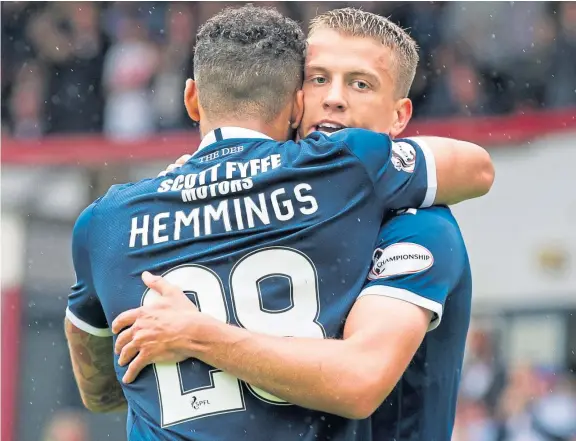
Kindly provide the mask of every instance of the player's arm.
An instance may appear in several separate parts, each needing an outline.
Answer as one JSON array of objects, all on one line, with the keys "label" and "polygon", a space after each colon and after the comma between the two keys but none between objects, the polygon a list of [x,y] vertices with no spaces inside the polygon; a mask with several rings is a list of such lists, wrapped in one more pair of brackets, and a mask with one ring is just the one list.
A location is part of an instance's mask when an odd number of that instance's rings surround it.
[{"label": "player's arm", "polygon": [[296,405],[352,419],[363,419],[369,417],[390,393],[421,343],[430,322],[430,313],[421,308],[396,299],[367,297],[359,300],[350,313],[346,334],[343,340],[271,337],[220,323],[198,323],[198,328],[193,333],[201,338],[189,342],[190,354],[255,386]]},{"label": "player's arm", "polygon": [[391,221],[397,224],[385,227],[381,258],[385,259],[394,253],[413,252],[416,247],[422,255],[431,257],[402,264],[410,266],[407,272],[403,266],[390,266],[367,284],[347,318],[343,341],[269,337],[222,325],[197,331],[196,335],[203,335],[201,343],[191,341],[191,349],[199,358],[275,395],[295,404],[349,418],[365,418],[372,414],[393,389],[420,345],[427,331],[438,325],[446,296],[452,290],[462,274],[465,260],[465,252],[456,226],[440,216],[423,223],[415,216],[405,214]]},{"label": "player's arm", "polygon": [[[197,358],[279,398],[300,406],[353,419],[365,419],[377,408],[392,389],[420,344],[430,322],[430,313],[419,308],[396,299],[367,297],[359,300],[350,315],[345,338],[341,340],[277,337],[256,333],[221,322],[205,314],[189,311],[195,308],[180,289],[161,278],[151,283],[143,277],[147,285],[163,297],[161,309],[141,308],[124,312],[116,318],[112,328],[116,331],[131,325],[117,336],[116,351],[119,355],[119,365],[129,365],[122,380],[130,384],[146,365],[157,362],[176,362],[188,358]],[[178,296],[188,302],[188,319],[185,310],[170,305],[178,302]]]},{"label": "player's arm", "polygon": [[410,138],[419,145],[429,149],[433,153],[436,171],[437,189],[434,204],[439,205],[451,205],[487,194],[491,188],[495,177],[495,170],[489,153],[483,148],[473,143],[454,139],[437,137]]},{"label": "player's arm", "polygon": [[444,138],[425,137],[421,138],[393,140],[386,135],[360,129],[345,129],[330,135],[331,140],[343,142],[363,165],[373,183],[376,193],[384,202],[386,207],[393,209],[453,204],[486,194],[492,186],[494,175],[494,169],[489,155],[483,148],[471,143]]},{"label": "player's arm", "polygon": [[107,412],[123,410],[126,406],[126,401],[114,370],[113,345],[113,339],[102,308],[93,286],[88,243],[88,229],[93,206],[92,204],[79,217],[74,228],[72,243],[73,261],[77,279],[68,298],[65,322],[65,332],[68,344],[74,374],[82,400],[86,408],[94,412]]},{"label": "player's arm", "polygon": [[121,386],[115,375],[113,360],[113,337],[96,336],[79,328],[66,317],[65,322],[65,331],[71,358],[74,375],[79,389],[82,400],[86,408],[93,412],[107,412],[120,411],[126,409],[126,400],[123,394]]}]

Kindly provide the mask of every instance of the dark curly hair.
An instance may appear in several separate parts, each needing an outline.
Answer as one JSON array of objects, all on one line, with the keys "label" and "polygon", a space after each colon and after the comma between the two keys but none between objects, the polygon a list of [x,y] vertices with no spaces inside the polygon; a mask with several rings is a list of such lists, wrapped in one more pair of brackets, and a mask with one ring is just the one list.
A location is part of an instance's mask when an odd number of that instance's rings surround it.
[{"label": "dark curly hair", "polygon": [[231,116],[256,117],[271,121],[277,116],[302,83],[305,51],[306,44],[304,34],[297,23],[281,14],[275,9],[248,5],[238,8],[227,8],[208,20],[198,31],[194,59],[194,74],[198,87],[200,104],[210,116]]}]

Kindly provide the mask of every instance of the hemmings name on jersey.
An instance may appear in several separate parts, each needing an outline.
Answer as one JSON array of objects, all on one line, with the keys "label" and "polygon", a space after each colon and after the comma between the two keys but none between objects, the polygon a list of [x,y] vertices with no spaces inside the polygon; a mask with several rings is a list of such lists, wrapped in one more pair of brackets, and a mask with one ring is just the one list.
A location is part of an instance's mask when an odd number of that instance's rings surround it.
[{"label": "hemmings name on jersey", "polygon": [[[264,225],[269,225],[273,219],[283,222],[291,220],[299,213],[308,217],[318,210],[318,203],[312,192],[312,186],[306,183],[299,183],[289,188],[280,188],[247,196],[238,195],[238,193],[248,192],[254,187],[253,176],[270,171],[281,166],[281,155],[274,154],[264,158],[253,159],[247,162],[228,162],[217,164],[197,174],[182,174],[163,180],[156,192],[180,191],[183,202],[191,202],[231,195],[237,196],[191,209],[157,213],[154,217],[148,214],[132,217],[131,223],[129,247],[142,247],[174,240],[180,240],[182,235],[189,237],[191,232],[195,238],[212,234],[215,229],[227,231],[249,229]],[[214,228],[214,222],[220,223],[219,228]],[[148,239],[152,230],[152,241]]]},{"label": "hemmings name on jersey", "polygon": [[377,248],[373,254],[373,264],[368,276],[368,280],[373,280],[385,278],[398,275],[414,274],[426,270],[432,266],[434,262],[434,258],[431,252],[426,248],[417,244],[405,242],[401,242],[389,246],[383,249]]}]

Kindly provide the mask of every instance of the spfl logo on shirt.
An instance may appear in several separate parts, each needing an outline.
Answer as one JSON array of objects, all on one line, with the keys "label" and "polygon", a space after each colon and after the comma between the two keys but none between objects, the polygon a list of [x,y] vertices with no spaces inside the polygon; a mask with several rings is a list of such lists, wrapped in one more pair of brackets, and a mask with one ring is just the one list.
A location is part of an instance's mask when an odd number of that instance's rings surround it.
[{"label": "spfl logo on shirt", "polygon": [[373,254],[373,264],[368,276],[368,280],[373,280],[391,277],[391,276],[412,274],[424,271],[431,267],[434,262],[434,258],[431,252],[426,248],[420,245],[412,243],[396,243],[383,249],[377,248]]},{"label": "spfl logo on shirt", "polygon": [[399,171],[404,171],[408,173],[413,173],[415,168],[416,158],[416,154],[415,150],[413,146],[406,142],[392,142],[392,150],[391,161],[395,169]]},{"label": "spfl logo on shirt", "polygon": [[196,396],[192,396],[190,403],[191,407],[196,410],[198,410],[207,405],[210,405],[210,402],[207,400],[206,399],[202,400],[198,400]]}]

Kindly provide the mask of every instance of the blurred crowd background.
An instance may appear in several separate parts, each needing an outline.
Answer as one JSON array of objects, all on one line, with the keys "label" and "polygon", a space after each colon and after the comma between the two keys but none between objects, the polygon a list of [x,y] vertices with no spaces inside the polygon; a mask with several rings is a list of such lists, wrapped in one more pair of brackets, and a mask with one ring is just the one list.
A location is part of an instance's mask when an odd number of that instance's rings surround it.
[{"label": "blurred crowd background", "polygon": [[496,336],[481,329],[472,328],[468,337],[467,357],[464,367],[453,441],[576,441],[576,380],[573,368],[566,372],[558,371],[550,366],[523,364],[506,365],[504,358],[498,349]]},{"label": "blurred crowd background", "polygon": [[[192,76],[192,57],[195,34],[198,26],[226,4],[221,2],[196,2],[184,3],[162,2],[2,2],[2,130],[18,137],[35,137],[50,133],[103,132],[110,137],[143,137],[153,132],[186,128],[189,124],[182,108],[182,87],[186,78]],[[411,94],[414,103],[416,118],[505,114],[533,109],[561,107],[576,104],[576,2],[499,2],[359,2],[363,9],[387,16],[409,30],[420,46],[421,62]],[[267,2],[302,23],[305,30],[307,21],[318,12],[346,5],[342,2]]]},{"label": "blurred crowd background", "polygon": [[[562,245],[576,243],[574,232],[569,238],[546,235],[551,231],[574,231],[565,225],[576,225],[575,192],[554,191],[576,181],[561,169],[572,162],[562,149],[576,140],[574,133],[557,143],[558,149],[539,156],[527,146],[495,153],[499,188],[488,202],[457,212],[470,248],[474,272],[479,284],[475,292],[486,307],[481,318],[476,313],[469,337],[453,441],[576,441],[576,309],[575,258]],[[144,140],[159,132],[163,134],[194,129],[181,103],[185,79],[191,76],[194,39],[198,26],[226,5],[239,4],[220,2],[1,2],[1,124],[3,139],[39,139],[67,134],[85,135],[94,149],[101,138]],[[560,110],[576,112],[576,2],[265,2],[304,24],[318,12],[350,5],[387,16],[408,30],[420,46],[421,63],[411,93],[417,122],[460,117],[503,116]],[[109,416],[93,415],[83,412],[73,379],[62,330],[65,296],[74,279],[69,262],[69,236],[74,218],[92,197],[78,190],[93,184],[82,166],[52,168],[41,162],[23,165],[3,163],[3,235],[11,241],[10,253],[22,249],[23,269],[18,269],[18,288],[22,314],[16,354],[19,361],[15,407],[10,417],[16,441],[92,441],[124,439],[124,415]],[[527,192],[526,204],[545,201],[546,209],[508,216],[509,200]],[[509,239],[531,244],[527,252],[517,247],[501,262],[506,252],[493,247]],[[545,195],[537,195],[526,181],[539,166],[537,181],[547,183]],[[523,299],[524,290],[531,295],[504,312],[499,303],[505,293]],[[105,163],[95,172],[107,186],[117,180]],[[521,266],[519,260],[544,242],[546,246],[538,251],[538,261]],[[158,169],[157,163],[129,173],[132,179]],[[561,225],[554,209],[562,206],[571,214]],[[518,220],[547,215],[523,230]],[[484,275],[483,271],[495,273],[510,263],[510,273]],[[526,317],[520,310],[535,303]],[[491,213],[481,218],[482,207]],[[525,238],[513,234],[524,230]],[[516,172],[515,183],[507,181]]]}]

